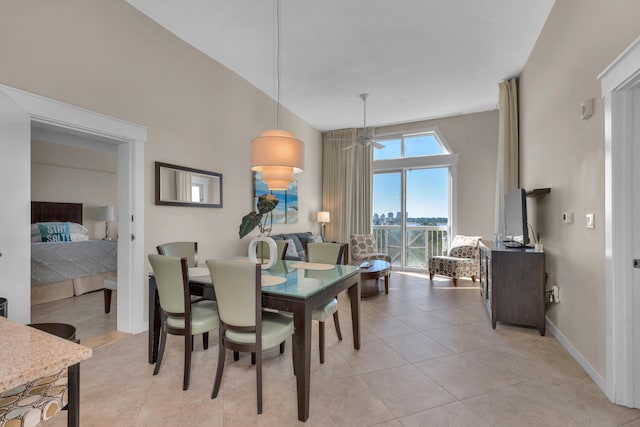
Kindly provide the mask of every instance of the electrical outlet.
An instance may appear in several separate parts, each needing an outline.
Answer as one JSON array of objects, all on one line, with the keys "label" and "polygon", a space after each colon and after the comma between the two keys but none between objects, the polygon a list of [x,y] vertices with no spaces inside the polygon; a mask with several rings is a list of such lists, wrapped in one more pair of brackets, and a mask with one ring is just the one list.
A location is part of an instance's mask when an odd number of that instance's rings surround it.
[{"label": "electrical outlet", "polygon": [[552,297],[553,301],[551,302],[556,302],[556,303],[560,301],[559,292],[559,288],[557,285],[553,285],[555,286],[552,286]]}]

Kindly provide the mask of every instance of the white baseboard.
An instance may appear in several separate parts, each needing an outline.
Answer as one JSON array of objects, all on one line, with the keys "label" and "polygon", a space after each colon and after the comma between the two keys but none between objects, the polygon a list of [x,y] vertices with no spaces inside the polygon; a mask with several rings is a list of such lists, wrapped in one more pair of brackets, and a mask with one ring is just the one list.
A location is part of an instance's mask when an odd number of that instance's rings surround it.
[{"label": "white baseboard", "polygon": [[607,396],[606,387],[606,381],[592,366],[586,359],[547,317],[546,320],[546,325],[547,331],[550,331],[554,336],[584,370],[594,382],[601,390],[605,396]]}]

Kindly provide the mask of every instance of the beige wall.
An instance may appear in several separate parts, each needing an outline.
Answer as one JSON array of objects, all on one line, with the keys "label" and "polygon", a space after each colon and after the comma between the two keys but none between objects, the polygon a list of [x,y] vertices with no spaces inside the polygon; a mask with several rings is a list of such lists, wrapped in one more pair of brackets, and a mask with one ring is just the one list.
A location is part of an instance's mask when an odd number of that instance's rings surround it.
[{"label": "beige wall", "polygon": [[[458,195],[457,200],[458,207],[457,211],[458,233],[465,235],[480,235],[486,240],[493,240],[495,187],[498,137],[498,111],[488,111],[479,113],[409,123],[390,126],[376,127],[375,132],[379,134],[418,131],[430,128],[437,127],[454,152],[459,154],[457,182]],[[499,87],[496,81],[496,93]]]},{"label": "beige wall", "polygon": [[[536,210],[530,217],[544,244],[550,286],[558,283],[562,301],[547,311],[547,316],[600,375],[605,377],[605,333],[604,226],[604,124],[603,107],[597,75],[640,35],[640,3],[636,0],[557,0],[521,76],[520,87],[521,182],[525,188],[551,187],[551,193],[539,200]],[[591,97],[595,100],[594,116],[587,120],[580,120],[580,104]],[[588,211],[595,214],[595,229],[585,229],[585,215]],[[561,222],[561,212],[574,212],[575,222],[569,225]]]},{"label": "beige wall", "polygon": [[[253,188],[249,157],[251,140],[264,130],[273,127],[273,100],[237,75],[186,44],[122,1],[102,0],[98,1],[68,0],[45,2],[27,0],[2,2],[0,20],[0,83],[1,83],[148,127],[148,142],[145,147],[145,192],[142,196],[145,202],[145,253],[154,253],[156,244],[174,240],[198,240],[201,260],[211,257],[227,257],[244,253],[249,239],[238,240],[238,229],[241,217],[253,209]],[[219,209],[154,206],[154,161],[159,161],[223,173],[224,208]],[[274,233],[311,230],[318,231],[314,217],[321,204],[321,164],[320,133],[284,108],[280,115],[280,126],[295,132],[305,143],[305,172],[298,176],[300,200],[298,224],[274,226]]]},{"label": "beige wall", "polygon": [[[107,205],[117,206],[117,159],[115,153],[94,150],[33,140],[31,144],[31,198],[35,201],[83,203],[83,223],[89,230],[90,238],[99,239],[104,237],[105,231],[104,221],[97,221],[99,207]],[[111,236],[117,236],[117,228],[113,224],[110,229]]]}]

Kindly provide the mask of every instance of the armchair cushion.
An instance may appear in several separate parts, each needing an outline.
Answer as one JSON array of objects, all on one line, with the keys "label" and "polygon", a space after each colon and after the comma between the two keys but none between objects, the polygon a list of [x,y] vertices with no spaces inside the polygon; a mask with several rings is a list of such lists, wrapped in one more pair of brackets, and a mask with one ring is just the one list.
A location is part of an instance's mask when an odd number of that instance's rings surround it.
[{"label": "armchair cushion", "polygon": [[359,262],[379,259],[391,262],[390,256],[384,253],[379,252],[375,238],[373,234],[351,234],[350,244],[351,256],[353,262]]},{"label": "armchair cushion", "polygon": [[454,279],[454,285],[456,279],[460,277],[471,277],[475,282],[475,278],[479,276],[480,263],[479,248],[480,236],[467,236],[457,235],[453,240],[447,256],[431,256],[429,259],[429,271],[431,278],[435,274],[446,276]]}]

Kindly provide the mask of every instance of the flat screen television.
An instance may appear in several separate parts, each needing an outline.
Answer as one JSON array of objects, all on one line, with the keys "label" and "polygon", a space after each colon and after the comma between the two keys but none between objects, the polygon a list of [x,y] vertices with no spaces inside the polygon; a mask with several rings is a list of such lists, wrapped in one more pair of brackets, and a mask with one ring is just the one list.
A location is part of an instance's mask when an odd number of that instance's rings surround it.
[{"label": "flat screen television", "polygon": [[505,234],[504,240],[506,245],[517,246],[526,246],[529,242],[527,219],[526,194],[525,189],[519,189],[506,193],[504,197]]}]

